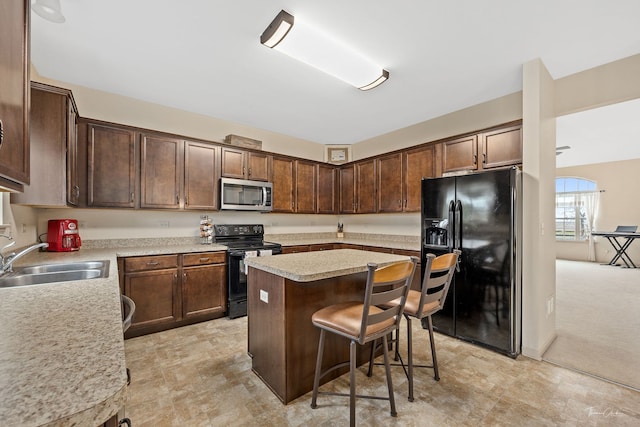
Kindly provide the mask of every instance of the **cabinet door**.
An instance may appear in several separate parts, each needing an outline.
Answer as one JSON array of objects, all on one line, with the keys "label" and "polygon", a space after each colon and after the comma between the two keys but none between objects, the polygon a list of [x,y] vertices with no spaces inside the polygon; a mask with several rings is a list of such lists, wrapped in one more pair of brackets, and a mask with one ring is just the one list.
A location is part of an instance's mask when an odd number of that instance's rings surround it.
[{"label": "cabinet door", "polygon": [[35,85],[31,90],[30,137],[31,147],[33,151],[31,158],[32,171],[31,176],[31,184],[25,187],[23,192],[11,194],[11,203],[41,206],[52,206],[62,207],[66,206],[66,147],[67,135],[66,122],[67,110],[66,95],[52,91],[41,89],[39,85]]},{"label": "cabinet door", "polygon": [[180,209],[181,197],[181,185],[183,172],[181,151],[184,143],[180,140],[155,137],[145,135],[141,136],[141,190],[140,207],[158,209]]},{"label": "cabinet door", "polygon": [[296,204],[296,212],[301,213],[316,213],[316,197],[317,163],[298,160],[296,162],[295,198]]},{"label": "cabinet door", "polygon": [[272,169],[273,179],[272,177],[273,189],[272,200],[274,212],[287,212],[291,213],[295,211],[294,198],[294,160],[274,156]]},{"label": "cabinet door", "polygon": [[269,181],[269,157],[267,154],[259,153],[247,152],[247,162],[248,166],[247,173],[247,178],[251,180],[264,181]]},{"label": "cabinet door", "polygon": [[214,145],[185,141],[184,153],[185,159],[184,175],[185,177],[184,189],[185,197],[185,209],[192,209],[213,210],[218,209],[218,169],[217,162],[220,149]]},{"label": "cabinet door", "polygon": [[499,129],[481,134],[482,144],[482,165],[483,169],[508,166],[522,163],[522,149],[521,126],[516,126],[503,129]]},{"label": "cabinet door", "polygon": [[372,160],[356,163],[356,213],[376,213],[376,173],[375,162],[372,158]]},{"label": "cabinet door", "polygon": [[204,317],[213,314],[226,312],[226,267],[223,263],[222,265],[213,265],[186,267],[183,268],[182,288],[182,312],[185,319],[197,317]]},{"label": "cabinet door", "polygon": [[134,132],[126,129],[110,127],[94,124],[88,124],[87,134],[88,140],[87,154],[88,170],[88,205],[92,207],[106,207],[131,208],[135,207],[136,157],[136,142]]},{"label": "cabinet door", "polygon": [[337,192],[337,171],[336,167],[324,164],[318,164],[318,171],[317,196],[317,213],[324,214],[335,214],[338,199]]},{"label": "cabinet door", "polygon": [[422,178],[430,178],[435,177],[434,146],[428,146],[419,149],[407,151],[403,155],[404,162],[403,173],[404,183],[403,187],[404,191],[404,206],[403,210],[406,212],[421,212],[421,182]]},{"label": "cabinet door", "polygon": [[443,154],[443,173],[448,172],[464,170],[478,170],[478,154],[477,145],[478,139],[476,135],[461,138],[451,141],[445,141],[442,146]]},{"label": "cabinet door", "polygon": [[164,270],[144,271],[136,273],[129,273],[125,275],[125,294],[135,302],[136,310],[130,331],[166,324],[170,324],[179,320],[181,316],[180,309],[180,296],[178,290],[178,269],[166,269]]},{"label": "cabinet door", "polygon": [[29,112],[29,95],[30,89],[29,80],[29,42],[30,2],[26,0],[20,1],[3,1],[0,11],[0,126],[3,135],[0,141],[0,177],[5,178],[0,181],[0,187],[23,191],[20,183],[28,184],[30,177]]},{"label": "cabinet door", "polygon": [[355,186],[355,165],[340,167],[340,178],[339,182],[340,190],[339,213],[356,213]]},{"label": "cabinet door", "polygon": [[244,150],[228,147],[222,147],[221,152],[221,176],[230,178],[243,179],[246,177],[245,152]]},{"label": "cabinet door", "polygon": [[395,153],[377,158],[377,206],[378,212],[401,212],[403,209],[403,182],[402,153]]}]

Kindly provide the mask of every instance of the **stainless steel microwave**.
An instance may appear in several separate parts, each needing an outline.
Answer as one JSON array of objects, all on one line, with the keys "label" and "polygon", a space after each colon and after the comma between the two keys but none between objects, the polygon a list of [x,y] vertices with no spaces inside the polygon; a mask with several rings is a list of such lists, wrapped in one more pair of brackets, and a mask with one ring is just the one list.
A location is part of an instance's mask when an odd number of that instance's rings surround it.
[{"label": "stainless steel microwave", "polygon": [[267,212],[272,210],[272,183],[266,182],[225,178],[221,178],[220,193],[220,210],[236,210],[259,211]]}]

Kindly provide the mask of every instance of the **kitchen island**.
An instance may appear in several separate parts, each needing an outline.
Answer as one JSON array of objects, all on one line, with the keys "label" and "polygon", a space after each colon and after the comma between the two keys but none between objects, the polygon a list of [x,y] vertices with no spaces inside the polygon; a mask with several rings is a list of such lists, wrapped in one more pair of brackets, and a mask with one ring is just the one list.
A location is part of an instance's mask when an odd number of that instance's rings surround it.
[{"label": "kitchen island", "polygon": [[[312,313],[324,307],[349,300],[362,300],[365,288],[368,262],[383,265],[410,259],[406,256],[349,249],[318,251],[265,257],[249,258],[244,261],[248,267],[248,348],[252,361],[252,369],[284,404],[288,403],[312,390],[319,335],[319,331],[311,322]],[[349,340],[330,333],[326,338],[323,368],[349,360]],[[369,351],[366,346],[358,351],[358,365],[368,360]],[[348,366],[322,379],[323,383],[339,376],[348,371]]]}]

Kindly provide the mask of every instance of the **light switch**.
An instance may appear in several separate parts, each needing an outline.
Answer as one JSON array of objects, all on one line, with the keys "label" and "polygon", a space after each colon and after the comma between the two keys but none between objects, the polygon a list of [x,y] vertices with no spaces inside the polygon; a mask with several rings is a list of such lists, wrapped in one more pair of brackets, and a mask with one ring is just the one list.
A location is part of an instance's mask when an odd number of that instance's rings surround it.
[{"label": "light switch", "polygon": [[268,292],[261,289],[260,292],[260,300],[268,304]]}]

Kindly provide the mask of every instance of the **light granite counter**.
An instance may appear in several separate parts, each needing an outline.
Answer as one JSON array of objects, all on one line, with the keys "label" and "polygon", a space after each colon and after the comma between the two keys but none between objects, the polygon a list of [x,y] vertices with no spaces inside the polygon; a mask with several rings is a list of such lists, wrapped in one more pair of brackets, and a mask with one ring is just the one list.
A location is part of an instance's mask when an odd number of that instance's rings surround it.
[{"label": "light granite counter", "polygon": [[336,249],[323,251],[288,254],[274,256],[246,258],[245,265],[298,282],[309,282],[367,271],[367,263],[373,263],[384,265],[399,261],[408,260],[408,256],[349,249]]},{"label": "light granite counter", "polygon": [[93,260],[110,260],[109,278],[64,282],[0,289],[0,419],[3,425],[22,426],[97,426],[115,414],[125,405],[127,396],[126,369],[117,265],[117,257],[226,250],[223,245],[189,245],[130,247],[103,249],[83,249],[69,253],[34,252],[24,257],[16,266],[25,265]]}]

